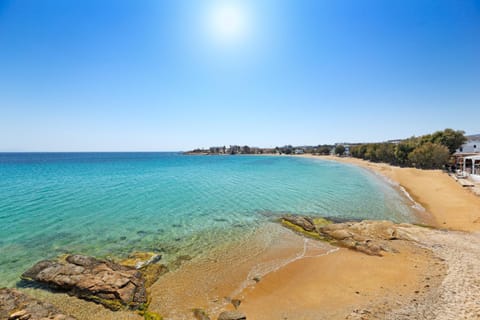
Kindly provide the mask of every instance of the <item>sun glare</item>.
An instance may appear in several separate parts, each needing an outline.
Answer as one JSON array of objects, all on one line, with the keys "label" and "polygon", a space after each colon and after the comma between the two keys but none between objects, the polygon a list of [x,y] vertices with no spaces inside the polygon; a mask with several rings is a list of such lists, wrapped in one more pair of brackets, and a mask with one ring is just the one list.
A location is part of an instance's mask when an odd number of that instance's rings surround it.
[{"label": "sun glare", "polygon": [[223,44],[237,44],[245,39],[248,34],[249,24],[246,8],[237,3],[231,2],[223,2],[217,4],[211,8],[207,18],[208,31],[214,41]]}]

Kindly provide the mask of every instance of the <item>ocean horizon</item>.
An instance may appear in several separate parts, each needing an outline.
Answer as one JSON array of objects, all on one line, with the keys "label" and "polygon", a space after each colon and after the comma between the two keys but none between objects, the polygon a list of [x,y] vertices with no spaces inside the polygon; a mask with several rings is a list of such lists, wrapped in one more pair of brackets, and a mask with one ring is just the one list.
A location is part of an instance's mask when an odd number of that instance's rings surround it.
[{"label": "ocean horizon", "polygon": [[207,255],[221,244],[249,238],[259,227],[288,213],[342,219],[385,219],[397,222],[416,222],[413,204],[395,185],[363,168],[331,161],[298,157],[245,155],[239,156],[190,156],[175,152],[35,152],[31,153],[0,153],[0,279],[0,286],[16,286],[22,272],[39,260],[53,258],[70,253],[79,253],[104,258],[122,258],[135,251],[152,251],[161,254],[164,262],[172,261],[179,256]]}]

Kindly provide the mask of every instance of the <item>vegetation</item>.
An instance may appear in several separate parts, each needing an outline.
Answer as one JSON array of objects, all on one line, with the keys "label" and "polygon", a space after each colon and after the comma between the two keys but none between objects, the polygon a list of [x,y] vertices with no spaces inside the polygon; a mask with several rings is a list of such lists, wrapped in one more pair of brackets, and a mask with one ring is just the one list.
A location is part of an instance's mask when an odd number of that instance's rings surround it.
[{"label": "vegetation", "polygon": [[380,143],[362,144],[350,147],[350,152],[353,157],[360,158],[374,162],[385,162],[393,165],[408,166],[426,169],[434,169],[441,168],[448,163],[450,157],[467,139],[464,135],[464,131],[449,129],[418,137],[414,137],[395,143],[388,142]]},{"label": "vegetation", "polygon": [[413,150],[409,155],[409,159],[413,166],[426,169],[431,169],[440,168],[445,165],[448,161],[450,156],[449,149],[444,145],[428,142]]},{"label": "vegetation", "polygon": [[316,150],[319,155],[329,155],[332,149],[332,147],[328,145],[319,145]]},{"label": "vegetation", "polygon": [[337,145],[335,148],[335,154],[342,156],[345,152],[345,147],[342,145]]}]

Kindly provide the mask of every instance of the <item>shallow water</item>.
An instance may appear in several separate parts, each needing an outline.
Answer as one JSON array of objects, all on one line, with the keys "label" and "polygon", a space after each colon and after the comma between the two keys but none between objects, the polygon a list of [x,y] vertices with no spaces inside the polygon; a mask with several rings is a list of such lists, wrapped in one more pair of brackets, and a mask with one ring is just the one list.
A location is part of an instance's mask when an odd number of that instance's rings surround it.
[{"label": "shallow water", "polygon": [[363,219],[388,219],[396,221],[413,221],[411,202],[390,184],[364,169],[333,162],[292,157],[243,156],[186,156],[174,153],[13,153],[0,155],[0,286],[13,286],[22,272],[38,260],[55,257],[65,253],[82,253],[99,257],[122,257],[133,251],[160,251],[166,260],[172,260],[181,253],[195,256],[206,254],[222,243],[242,239],[254,233],[256,228],[286,212],[332,217]]}]

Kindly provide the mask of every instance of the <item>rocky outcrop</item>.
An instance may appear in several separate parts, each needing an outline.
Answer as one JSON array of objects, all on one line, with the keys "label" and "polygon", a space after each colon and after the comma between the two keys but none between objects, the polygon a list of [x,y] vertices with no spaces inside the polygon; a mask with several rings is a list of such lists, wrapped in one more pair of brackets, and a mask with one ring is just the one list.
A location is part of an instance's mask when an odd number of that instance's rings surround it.
[{"label": "rocky outcrop", "polygon": [[160,276],[168,272],[169,270],[167,266],[158,263],[161,259],[161,255],[151,252],[135,252],[131,254],[126,258],[118,262],[121,265],[134,268],[138,270],[142,273],[145,280],[145,287],[149,288],[158,280]]},{"label": "rocky outcrop", "polygon": [[302,229],[306,231],[311,232],[316,230],[315,225],[312,219],[308,217],[298,216],[284,216],[282,219],[285,221],[297,226],[301,227]]},{"label": "rocky outcrop", "polygon": [[31,298],[16,289],[8,289],[4,288],[0,290],[0,319],[17,320],[44,320],[48,319],[59,320],[75,320],[75,318],[67,315],[58,310],[57,308],[50,304],[39,301]]},{"label": "rocky outcrop", "polygon": [[282,224],[295,230],[303,232],[307,235],[316,237],[329,242],[334,245],[344,247],[371,255],[381,256],[383,252],[396,252],[389,242],[393,240],[413,240],[407,229],[416,227],[409,224],[398,224],[388,221],[373,221],[367,220],[359,222],[325,223],[324,219],[319,220],[319,223],[315,223],[316,219],[307,218],[298,216],[286,216],[282,218]]},{"label": "rocky outcrop", "polygon": [[131,309],[136,309],[143,308],[147,302],[147,296],[144,277],[141,272],[133,267],[129,267],[114,263],[110,261],[96,259],[91,257],[80,255],[67,255],[65,259],[60,261],[44,260],[39,262],[22,274],[22,280],[35,281],[48,285],[52,288],[64,291],[81,298],[99,303],[113,310],[117,310],[127,307]]}]

